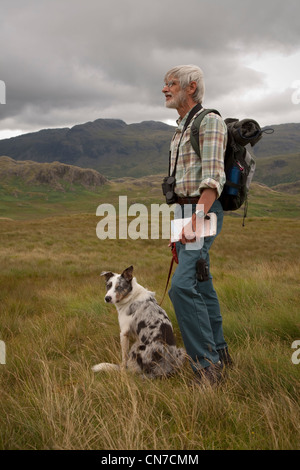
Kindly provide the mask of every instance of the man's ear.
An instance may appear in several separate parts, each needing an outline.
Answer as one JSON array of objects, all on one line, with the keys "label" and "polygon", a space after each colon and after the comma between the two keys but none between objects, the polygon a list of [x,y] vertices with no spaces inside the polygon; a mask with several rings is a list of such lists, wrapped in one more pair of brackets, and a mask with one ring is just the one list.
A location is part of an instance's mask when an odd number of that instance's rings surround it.
[{"label": "man's ear", "polygon": [[110,272],[101,272],[100,276],[105,276],[106,283],[109,279],[110,279],[110,277],[114,276],[114,273]]},{"label": "man's ear", "polygon": [[133,266],[129,266],[131,267],[126,268],[121,275],[129,282],[132,280],[133,274]]},{"label": "man's ear", "polygon": [[187,88],[188,94],[191,94],[189,95],[193,96],[197,88],[197,82],[195,81],[191,81],[188,86]]}]

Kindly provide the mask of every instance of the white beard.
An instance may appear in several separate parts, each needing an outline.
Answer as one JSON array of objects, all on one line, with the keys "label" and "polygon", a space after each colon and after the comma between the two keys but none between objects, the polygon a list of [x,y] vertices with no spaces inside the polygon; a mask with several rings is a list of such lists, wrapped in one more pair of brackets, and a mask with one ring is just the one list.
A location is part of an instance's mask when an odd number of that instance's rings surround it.
[{"label": "white beard", "polygon": [[180,106],[184,104],[185,100],[185,95],[184,90],[182,90],[175,96],[174,97],[170,91],[167,95],[171,95],[172,97],[164,103],[167,108],[175,109],[178,109]]}]

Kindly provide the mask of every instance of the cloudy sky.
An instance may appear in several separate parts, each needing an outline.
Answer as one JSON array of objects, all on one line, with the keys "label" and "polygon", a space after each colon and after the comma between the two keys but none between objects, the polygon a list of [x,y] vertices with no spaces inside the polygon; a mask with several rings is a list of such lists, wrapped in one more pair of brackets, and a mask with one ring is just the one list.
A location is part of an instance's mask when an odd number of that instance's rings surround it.
[{"label": "cloudy sky", "polygon": [[51,127],[67,127],[101,118],[118,118],[128,123],[155,120],[173,124],[177,116],[176,111],[164,108],[164,99],[162,91],[164,73],[177,64],[197,64],[204,70],[206,84],[204,106],[218,108],[224,117],[253,117],[263,125],[293,122],[300,122],[300,0],[124,0],[1,0],[0,35],[1,52],[0,65],[0,138]]}]

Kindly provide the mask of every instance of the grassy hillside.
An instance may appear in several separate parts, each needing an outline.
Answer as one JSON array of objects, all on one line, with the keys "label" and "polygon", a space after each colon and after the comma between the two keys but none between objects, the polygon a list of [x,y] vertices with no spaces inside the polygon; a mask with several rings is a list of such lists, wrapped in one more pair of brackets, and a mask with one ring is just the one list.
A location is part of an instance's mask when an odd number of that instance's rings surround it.
[{"label": "grassy hillside", "polygon": [[[99,274],[104,269],[120,270],[133,263],[138,281],[157,293],[158,301],[162,296],[170,260],[170,253],[165,240],[109,240],[101,241],[95,236],[96,219],[94,215],[79,214],[36,220],[0,221],[1,246],[0,251],[0,339],[6,343],[6,365],[0,365],[0,449],[142,449],[146,450],[165,449],[173,450],[208,449],[299,449],[299,391],[300,366],[292,363],[292,342],[299,337],[299,263],[294,263],[299,255],[300,222],[293,219],[282,219],[279,230],[278,218],[251,218],[243,229],[238,219],[226,217],[222,237],[216,240],[212,255],[212,270],[224,317],[224,330],[235,364],[225,383],[218,389],[193,388],[190,368],[186,366],[176,377],[157,381],[143,380],[130,374],[93,374],[90,366],[101,361],[120,361],[119,332],[115,307],[104,303],[105,285]],[[163,305],[172,320],[179,346],[182,342],[170,300],[166,298]]]},{"label": "grassy hillside", "polygon": [[275,156],[294,153],[299,152],[300,144],[300,123],[290,123],[288,124],[273,125],[269,127],[271,127],[275,130],[273,134],[264,134],[262,139],[255,147],[256,152],[258,158],[263,157],[271,156]]},{"label": "grassy hillside", "polygon": [[72,190],[72,185],[77,184],[87,188],[94,188],[103,185],[107,180],[103,175],[92,169],[86,169],[57,162],[45,163],[40,163],[32,161],[18,161],[6,156],[0,156],[0,182],[7,183],[16,187],[19,181],[28,185],[47,185],[56,190],[65,191],[67,188]]},{"label": "grassy hillside", "polygon": [[46,163],[40,163],[29,161],[17,161],[7,157],[0,157],[0,217],[24,218],[33,217],[44,217],[48,215],[71,211],[89,211],[89,200],[95,199],[95,194],[102,194],[104,185],[108,184],[108,180],[95,170],[91,169],[84,169],[74,166],[63,164],[58,162]]},{"label": "grassy hillside", "polygon": [[282,155],[266,157],[261,159],[257,159],[256,164],[256,169],[254,177],[254,181],[260,182],[272,187],[280,184],[287,183],[294,183],[300,180],[300,153],[293,153],[295,154]]},{"label": "grassy hillside", "polygon": [[[105,203],[111,203],[118,209],[119,196],[128,195],[128,205],[135,203],[141,203],[149,207],[151,203],[163,204],[164,200],[161,188],[162,175],[155,175],[138,178],[117,178],[110,181],[106,180],[100,175],[96,173],[96,183],[100,177],[99,185],[94,184],[94,174],[89,184],[85,184],[86,176],[91,170],[78,169],[83,173],[82,181],[78,178],[71,181],[67,178],[57,177],[46,182],[38,179],[32,169],[33,165],[41,165],[30,162],[28,176],[5,171],[3,165],[0,169],[0,217],[18,219],[38,218],[66,214],[87,213],[94,214],[98,205]],[[300,210],[300,194],[289,194],[285,187],[282,191],[275,191],[261,184],[253,183],[250,190],[248,216],[257,216],[292,217],[299,216]],[[243,208],[231,215],[241,217],[243,213]],[[45,164],[51,166],[56,164]]]},{"label": "grassy hillside", "polygon": [[[157,293],[158,302],[162,298],[170,262],[170,253],[167,240],[99,240],[96,235],[96,209],[99,204],[108,203],[118,206],[119,195],[128,195],[128,205],[135,203],[162,203],[160,176],[116,179],[100,187],[89,188],[61,180],[59,189],[50,184],[29,183],[15,176],[0,182],[0,340],[6,344],[6,364],[0,365],[0,449],[140,449],[144,450],[241,449],[300,449],[299,412],[300,365],[292,363],[293,342],[300,338],[299,295],[300,270],[298,260],[300,231],[299,208],[299,194],[291,195],[256,184],[252,186],[246,227],[241,226],[242,211],[225,217],[222,235],[215,241],[211,255],[212,273],[221,304],[224,321],[224,330],[235,365],[219,389],[205,389],[192,386],[192,375],[188,364],[176,377],[157,381],[144,380],[129,373],[115,374],[95,374],[90,370],[93,364],[104,361],[117,363],[120,359],[119,332],[116,312],[113,306],[104,303],[105,285],[99,275],[102,270],[120,271],[133,263],[138,282]],[[166,297],[163,304],[173,323],[178,345],[183,345],[171,301]]]}]

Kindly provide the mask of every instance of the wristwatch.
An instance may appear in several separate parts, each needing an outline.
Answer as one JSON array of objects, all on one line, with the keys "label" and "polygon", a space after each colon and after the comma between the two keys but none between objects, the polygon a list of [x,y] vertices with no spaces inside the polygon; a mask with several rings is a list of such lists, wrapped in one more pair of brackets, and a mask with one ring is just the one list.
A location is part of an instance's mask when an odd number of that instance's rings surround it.
[{"label": "wristwatch", "polygon": [[200,218],[200,219],[205,217],[205,214],[203,210],[196,210],[195,213],[198,218]]}]

